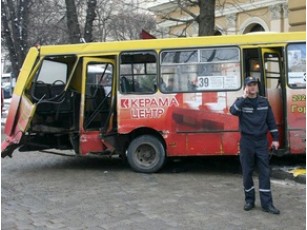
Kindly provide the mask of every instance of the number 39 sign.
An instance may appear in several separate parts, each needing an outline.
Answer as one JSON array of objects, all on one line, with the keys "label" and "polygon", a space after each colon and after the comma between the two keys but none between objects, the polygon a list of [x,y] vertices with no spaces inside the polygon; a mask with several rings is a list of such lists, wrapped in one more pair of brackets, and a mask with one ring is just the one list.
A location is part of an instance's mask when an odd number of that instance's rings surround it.
[{"label": "number 39 sign", "polygon": [[207,89],[207,90],[214,89],[224,89],[224,77],[222,76],[199,76],[198,79],[198,90],[202,90]]}]

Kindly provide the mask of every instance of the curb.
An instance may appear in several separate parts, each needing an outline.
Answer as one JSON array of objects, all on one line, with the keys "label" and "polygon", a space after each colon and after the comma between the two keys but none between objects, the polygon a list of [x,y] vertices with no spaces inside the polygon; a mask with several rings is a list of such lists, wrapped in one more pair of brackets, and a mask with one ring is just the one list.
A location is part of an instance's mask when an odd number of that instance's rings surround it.
[{"label": "curb", "polygon": [[280,169],[272,169],[271,174],[271,178],[278,179],[285,179],[292,180],[298,183],[302,184],[306,184],[306,175],[293,176],[293,174]]}]

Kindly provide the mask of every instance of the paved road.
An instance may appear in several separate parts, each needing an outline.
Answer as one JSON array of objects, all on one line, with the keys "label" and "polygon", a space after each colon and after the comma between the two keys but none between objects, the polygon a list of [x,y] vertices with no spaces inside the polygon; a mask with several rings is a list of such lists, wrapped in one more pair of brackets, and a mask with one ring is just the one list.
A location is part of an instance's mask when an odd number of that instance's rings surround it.
[{"label": "paved road", "polygon": [[242,182],[239,161],[235,158],[206,158],[186,159],[180,162],[169,162],[159,174],[142,174],[132,172],[128,166],[119,159],[102,159],[92,158],[84,159],[59,156],[35,152],[23,153],[15,152],[12,159],[6,158],[2,160],[2,210],[2,229],[79,229],[136,230],[201,229],[235,229],[285,229],[298,230],[306,228],[306,186],[290,180],[278,180],[272,179],[272,186],[275,204],[281,211],[281,215],[277,216],[262,212],[257,199],[256,209],[249,212],[243,211],[243,201]]}]

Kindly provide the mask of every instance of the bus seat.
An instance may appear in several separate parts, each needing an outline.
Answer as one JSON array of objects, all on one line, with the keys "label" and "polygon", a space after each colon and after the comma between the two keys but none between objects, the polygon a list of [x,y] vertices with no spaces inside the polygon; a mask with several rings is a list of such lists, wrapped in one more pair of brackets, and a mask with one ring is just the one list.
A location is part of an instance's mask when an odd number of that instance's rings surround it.
[{"label": "bus seat", "polygon": [[60,84],[58,85],[51,85],[50,90],[50,96],[51,98],[61,95],[64,91],[65,86],[64,84]]},{"label": "bus seat", "polygon": [[38,81],[39,82],[32,83],[34,84],[32,88],[33,89],[32,94],[33,99],[37,102],[38,101],[42,99],[46,99],[50,98],[50,94],[48,85],[42,82]]},{"label": "bus seat", "polygon": [[74,98],[73,98],[75,94],[72,92],[68,90],[68,92],[67,90],[63,96],[61,96],[62,100],[63,101],[59,103],[54,105],[55,107],[55,111],[58,113],[69,113],[73,112],[73,108]]},{"label": "bus seat", "polygon": [[[49,86],[43,82],[40,81],[36,81],[38,82],[33,83],[31,94],[33,101],[37,103],[37,102],[45,100],[50,98],[50,95]],[[38,102],[36,111],[41,114],[48,113],[52,112],[54,109],[53,105],[48,103],[46,103],[42,102],[44,103],[39,103]]]}]

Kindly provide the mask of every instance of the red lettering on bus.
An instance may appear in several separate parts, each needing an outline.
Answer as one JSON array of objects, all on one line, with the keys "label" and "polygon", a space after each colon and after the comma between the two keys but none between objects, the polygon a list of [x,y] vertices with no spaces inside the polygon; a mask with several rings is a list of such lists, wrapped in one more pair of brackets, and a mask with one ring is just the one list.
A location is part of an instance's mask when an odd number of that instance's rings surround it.
[{"label": "red lettering on bus", "polygon": [[135,107],[139,107],[137,105],[138,99],[131,99],[131,106],[132,108]]},{"label": "red lettering on bus", "polygon": [[145,108],[149,107],[154,108],[160,107],[179,106],[179,104],[176,98],[174,97],[170,98],[166,97],[168,98],[142,98],[130,99],[130,103],[129,103],[129,99],[122,99],[121,102],[121,107],[124,108],[129,108],[129,104],[131,108]]},{"label": "red lettering on bus", "polygon": [[128,108],[129,107],[129,103],[128,99],[121,99],[121,107],[124,108]]},{"label": "red lettering on bus", "polygon": [[135,109],[131,109],[131,118],[135,119],[146,118],[160,118],[163,113],[164,115],[164,109],[160,108],[152,108],[154,109],[148,108],[144,109],[136,108]]}]

